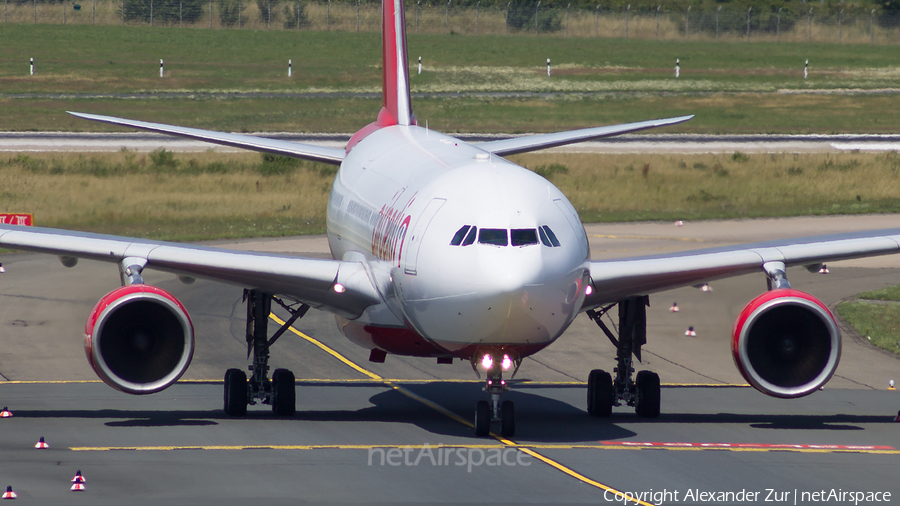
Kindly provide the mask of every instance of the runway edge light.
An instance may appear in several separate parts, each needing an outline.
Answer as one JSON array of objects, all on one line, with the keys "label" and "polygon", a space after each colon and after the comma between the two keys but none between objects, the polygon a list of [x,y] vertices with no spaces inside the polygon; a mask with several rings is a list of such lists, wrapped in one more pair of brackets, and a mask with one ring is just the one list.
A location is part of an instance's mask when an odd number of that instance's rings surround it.
[{"label": "runway edge light", "polygon": [[44,438],[42,435],[34,446],[35,449],[48,449],[50,445],[46,443]]}]

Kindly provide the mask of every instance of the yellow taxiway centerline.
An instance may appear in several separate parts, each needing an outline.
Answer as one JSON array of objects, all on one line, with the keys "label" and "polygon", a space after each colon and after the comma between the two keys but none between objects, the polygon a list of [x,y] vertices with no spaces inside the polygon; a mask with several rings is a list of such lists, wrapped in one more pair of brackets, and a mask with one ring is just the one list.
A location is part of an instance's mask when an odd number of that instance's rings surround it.
[{"label": "yellow taxiway centerline", "polygon": [[[900,449],[866,449],[802,448],[731,447],[715,446],[704,447],[698,446],[687,447],[671,446],[639,446],[620,444],[522,444],[496,437],[498,444],[440,444],[432,445],[420,444],[416,445],[382,444],[341,444],[319,445],[199,445],[177,446],[132,446],[110,447],[69,447],[70,451],[87,452],[120,451],[163,451],[186,450],[225,451],[252,450],[301,451],[308,450],[340,450],[399,449],[411,449],[415,450],[431,448],[499,449],[514,448],[556,467],[555,462],[538,454],[533,450],[580,450],[683,451],[757,452],[828,453],[843,453],[889,455],[900,455]],[[594,481],[573,472],[580,479]]]},{"label": "yellow taxiway centerline", "polygon": [[[336,351],[311,337],[306,335],[291,326],[290,331],[320,348],[350,367],[371,378],[381,380],[387,385],[410,398],[426,405],[452,419],[469,427],[474,428],[472,423],[447,409],[415,393],[396,383],[388,381],[354,363]],[[592,486],[614,493],[620,493],[618,490],[588,478],[561,464],[540,454],[529,448],[522,448],[512,441],[491,433],[491,436],[500,441],[505,446],[515,448],[551,466],[564,473]],[[269,318],[283,326],[285,322],[272,313]],[[642,506],[652,506],[654,505],[632,498],[633,502]]]}]

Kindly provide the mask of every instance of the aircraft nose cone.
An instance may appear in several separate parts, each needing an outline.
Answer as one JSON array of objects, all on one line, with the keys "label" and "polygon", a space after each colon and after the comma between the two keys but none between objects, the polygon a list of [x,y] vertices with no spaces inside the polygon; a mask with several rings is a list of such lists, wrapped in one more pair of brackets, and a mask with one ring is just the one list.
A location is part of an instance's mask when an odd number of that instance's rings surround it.
[{"label": "aircraft nose cone", "polygon": [[466,277],[448,281],[454,284],[456,292],[446,296],[406,301],[407,318],[419,332],[430,339],[444,343],[475,344],[536,344],[547,343],[558,337],[576,315],[583,297],[578,296],[583,290],[583,269],[575,269],[562,275],[547,270],[540,261],[540,250],[536,248],[534,258],[523,258],[516,261],[479,262],[479,267]]}]

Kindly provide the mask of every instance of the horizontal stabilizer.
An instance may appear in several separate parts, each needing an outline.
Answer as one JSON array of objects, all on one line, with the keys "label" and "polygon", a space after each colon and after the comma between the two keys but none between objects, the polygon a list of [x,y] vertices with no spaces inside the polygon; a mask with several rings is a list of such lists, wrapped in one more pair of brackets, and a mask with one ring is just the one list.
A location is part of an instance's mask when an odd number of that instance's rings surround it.
[{"label": "horizontal stabilizer", "polygon": [[291,157],[338,165],[342,162],[346,151],[342,149],[259,137],[248,135],[227,133],[139,121],[106,116],[72,112],[67,112],[74,116],[85,119],[177,136],[185,137],[216,144]]},{"label": "horizontal stabilizer", "polygon": [[480,148],[499,156],[504,156],[544,149],[628,133],[686,122],[695,116],[691,115],[681,117],[583,129],[555,133],[533,135],[475,144]]}]

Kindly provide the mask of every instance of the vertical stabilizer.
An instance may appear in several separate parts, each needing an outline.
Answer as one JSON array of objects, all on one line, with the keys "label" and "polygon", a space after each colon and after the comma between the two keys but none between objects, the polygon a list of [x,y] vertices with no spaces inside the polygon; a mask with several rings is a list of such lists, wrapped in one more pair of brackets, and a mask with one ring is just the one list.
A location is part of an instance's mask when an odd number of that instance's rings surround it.
[{"label": "vertical stabilizer", "polygon": [[402,0],[382,0],[383,76],[383,106],[377,121],[378,126],[399,125],[415,125],[416,121],[411,109],[410,99],[407,48],[404,9]]}]

